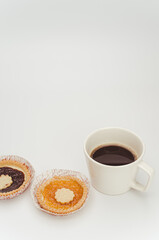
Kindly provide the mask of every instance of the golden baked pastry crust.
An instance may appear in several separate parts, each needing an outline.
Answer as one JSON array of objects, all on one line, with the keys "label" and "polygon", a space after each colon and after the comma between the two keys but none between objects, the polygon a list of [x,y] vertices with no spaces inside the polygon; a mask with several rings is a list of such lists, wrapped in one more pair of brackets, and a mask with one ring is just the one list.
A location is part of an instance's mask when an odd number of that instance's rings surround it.
[{"label": "golden baked pastry crust", "polygon": [[[46,210],[53,213],[58,214],[67,214],[75,211],[80,208],[84,203],[87,197],[88,191],[86,184],[78,178],[73,176],[54,176],[53,178],[49,179],[42,183],[40,185],[37,189],[36,194],[37,199],[41,207]],[[64,188],[71,190],[74,194],[74,196],[73,200],[67,203],[62,203],[57,201],[55,197],[55,194],[58,189],[61,189]]]},{"label": "golden baked pastry crust", "polygon": [[23,190],[30,180],[31,176],[28,166],[24,163],[19,162],[15,160],[10,160],[4,159],[0,161],[0,168],[5,167],[11,167],[11,168],[19,170],[23,172],[24,174],[24,181],[22,185],[16,189],[13,190],[8,192],[0,192],[0,197],[3,196],[1,197],[5,196],[3,197],[9,196]]}]

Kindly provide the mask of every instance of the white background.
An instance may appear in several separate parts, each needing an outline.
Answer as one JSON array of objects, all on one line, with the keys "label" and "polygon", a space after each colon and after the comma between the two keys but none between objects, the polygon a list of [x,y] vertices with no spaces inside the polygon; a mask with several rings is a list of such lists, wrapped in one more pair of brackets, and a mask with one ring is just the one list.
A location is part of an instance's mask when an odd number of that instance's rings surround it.
[{"label": "white background", "polygon": [[78,1],[52,0],[0,0],[0,141],[0,154],[15,154],[23,157],[30,161],[38,174],[48,169],[59,168],[77,170],[89,177],[83,153],[83,142],[89,133],[97,128],[113,126],[127,128],[138,134],[143,140],[146,146],[146,151],[144,160],[154,168],[156,173],[151,186],[147,193],[140,193],[132,190],[125,194],[118,196],[109,196],[101,194],[91,187],[90,197],[85,207],[76,214],[66,217],[55,217],[44,213],[34,207],[30,194],[30,188],[22,195],[14,199],[0,202],[0,239],[6,240],[37,239],[104,239],[155,240],[159,239],[158,227],[159,219],[159,192],[158,187],[159,179],[158,175],[159,159],[159,106],[159,5],[159,1],[125,0],[82,0]]}]

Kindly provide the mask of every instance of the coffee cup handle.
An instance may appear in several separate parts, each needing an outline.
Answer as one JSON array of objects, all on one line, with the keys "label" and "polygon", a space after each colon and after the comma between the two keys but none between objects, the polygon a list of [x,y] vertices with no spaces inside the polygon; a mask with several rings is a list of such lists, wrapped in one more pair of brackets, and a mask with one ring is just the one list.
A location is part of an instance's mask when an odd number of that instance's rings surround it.
[{"label": "coffee cup handle", "polygon": [[134,181],[132,184],[132,188],[139,191],[143,192],[147,190],[149,187],[152,180],[153,174],[154,174],[154,170],[146,163],[142,161],[142,163],[141,161],[138,165],[138,168],[140,168],[147,173],[149,177],[147,181],[146,185],[141,184],[135,180]]}]

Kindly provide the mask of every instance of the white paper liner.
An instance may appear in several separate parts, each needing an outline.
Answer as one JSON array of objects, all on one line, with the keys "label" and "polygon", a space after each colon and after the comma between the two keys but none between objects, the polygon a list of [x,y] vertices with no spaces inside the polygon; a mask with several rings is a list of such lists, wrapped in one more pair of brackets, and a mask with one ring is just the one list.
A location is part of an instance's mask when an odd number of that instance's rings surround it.
[{"label": "white paper liner", "polygon": [[[83,208],[86,203],[87,199],[88,199],[90,186],[89,182],[86,176],[85,176],[79,172],[70,170],[60,169],[51,169],[53,170],[48,170],[44,173],[41,174],[35,178],[33,183],[31,187],[31,193],[33,201],[36,207],[41,210],[49,214],[57,216],[62,216],[69,215],[78,211],[82,208]],[[85,183],[85,184],[87,188],[87,196],[83,205],[78,209],[69,213],[63,214],[59,213],[61,214],[51,212],[42,208],[38,202],[36,195],[37,190],[38,188],[41,184],[49,179],[54,177],[55,176],[68,176],[66,175],[72,176],[78,178]]]},{"label": "white paper liner", "polygon": [[29,186],[34,176],[35,171],[34,170],[31,164],[25,159],[21,157],[14,155],[6,155],[8,156],[3,155],[5,156],[0,156],[0,161],[5,160],[3,159],[7,160],[11,160],[25,164],[27,166],[30,173],[30,177],[29,181],[25,184],[23,188],[22,188],[18,191],[12,194],[10,194],[7,196],[0,196],[0,200],[12,199],[12,198],[16,197],[24,192]]}]

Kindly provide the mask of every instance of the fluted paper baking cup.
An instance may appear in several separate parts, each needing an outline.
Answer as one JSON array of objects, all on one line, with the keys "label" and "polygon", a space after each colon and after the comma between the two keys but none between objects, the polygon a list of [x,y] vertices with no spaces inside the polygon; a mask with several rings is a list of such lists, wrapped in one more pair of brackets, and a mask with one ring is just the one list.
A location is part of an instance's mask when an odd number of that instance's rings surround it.
[{"label": "fluted paper baking cup", "polygon": [[35,171],[34,170],[34,169],[30,163],[25,159],[21,157],[14,155],[3,155],[5,156],[0,156],[0,162],[4,160],[11,160],[17,162],[18,162],[25,165],[27,168],[29,172],[30,176],[30,177],[27,183],[23,185],[23,183],[21,186],[19,190],[20,191],[17,191],[11,194],[6,195],[2,195],[0,196],[0,200],[12,199],[12,198],[16,197],[24,192],[29,186],[34,176]]},{"label": "fluted paper baking cup", "polygon": [[[87,177],[79,172],[70,170],[60,169],[51,169],[53,170],[48,170],[44,173],[41,174],[35,178],[31,187],[31,193],[34,204],[38,209],[42,210],[42,211],[52,215],[58,216],[62,216],[69,215],[73,213],[77,212],[82,208],[84,207],[87,201],[89,194],[90,185]],[[41,184],[46,182],[46,181],[55,177],[56,176],[71,176],[77,178],[83,182],[84,182],[86,187],[87,187],[87,195],[85,200],[82,206],[76,210],[68,213],[56,213],[46,210],[42,207],[41,206],[38,201],[37,196],[36,197],[37,190]]]}]

